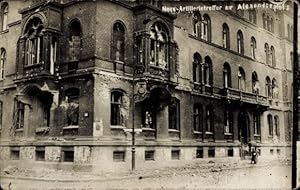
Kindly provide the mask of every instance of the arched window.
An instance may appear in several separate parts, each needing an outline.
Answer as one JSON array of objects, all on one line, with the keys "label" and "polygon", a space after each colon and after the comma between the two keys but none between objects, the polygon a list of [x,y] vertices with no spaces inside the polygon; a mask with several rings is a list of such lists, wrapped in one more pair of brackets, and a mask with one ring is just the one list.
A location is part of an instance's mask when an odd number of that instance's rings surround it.
[{"label": "arched window", "polygon": [[82,33],[81,28],[81,24],[79,20],[75,19],[76,20],[71,21],[69,28],[70,32],[69,45],[69,57],[70,61],[79,61],[81,53],[81,46],[82,48],[81,41],[81,37]]},{"label": "arched window", "polygon": [[212,62],[210,58],[211,57],[206,56],[204,60],[205,61],[204,63],[203,76],[203,80],[204,84],[212,86],[213,82],[212,69]]},{"label": "arched window", "polygon": [[225,23],[223,25],[222,35],[223,43],[223,47],[227,49],[231,48],[230,47],[230,33],[228,25]]},{"label": "arched window", "polygon": [[280,134],[279,120],[279,117],[276,115],[274,118],[275,133],[276,136],[279,136]]},{"label": "arched window", "polygon": [[125,56],[124,58],[125,52],[125,28],[123,24],[119,22],[116,22],[113,27],[113,35],[112,52],[112,56],[113,60],[118,61],[122,61],[123,63]]},{"label": "arched window", "polygon": [[224,114],[224,133],[231,134],[233,133],[233,113],[229,111],[225,111]]},{"label": "arched window", "polygon": [[269,15],[267,15],[267,30],[270,31],[271,29],[271,23]]},{"label": "arched window", "polygon": [[259,113],[254,113],[253,115],[253,119],[254,131],[255,136],[256,135],[260,135],[260,118]]},{"label": "arched window", "polygon": [[270,31],[273,32],[274,32],[274,22],[272,17],[270,17]]},{"label": "arched window", "polygon": [[168,48],[167,44],[168,40],[168,34],[167,30],[165,26],[158,22],[154,24],[153,24],[150,30],[150,64],[153,65],[158,66],[164,69],[167,69],[168,67]]},{"label": "arched window", "polygon": [[203,19],[201,23],[202,23],[201,26],[201,38],[205,40],[210,41],[211,31],[211,23],[210,18],[206,13],[203,17]]},{"label": "arched window", "polygon": [[275,50],[273,46],[271,46],[270,51],[270,56],[271,64],[274,68],[276,65]]},{"label": "arched window", "polygon": [[0,51],[0,80],[3,79],[4,79],[5,75],[5,71],[6,55],[6,50],[3,48],[1,48]]},{"label": "arched window", "polygon": [[226,62],[225,64],[224,62],[223,70],[224,86],[224,88],[228,88],[229,87],[230,89],[231,85],[231,70],[230,65]]},{"label": "arched window", "polygon": [[239,30],[237,34],[237,51],[238,53],[243,55],[244,53],[244,48],[243,35],[241,31]]},{"label": "arched window", "polygon": [[203,128],[203,109],[201,104],[194,104],[194,110],[193,119],[194,127],[194,131],[202,132]]},{"label": "arched window", "polygon": [[25,64],[26,65],[31,65],[41,63],[43,60],[43,35],[44,27],[42,22],[39,18],[35,17],[31,19],[26,26],[25,30],[26,44]]},{"label": "arched window", "polygon": [[265,92],[267,97],[270,98],[272,97],[272,88],[271,81],[269,77],[266,77]]},{"label": "arched window", "polygon": [[266,42],[265,44],[264,48],[265,46],[265,51],[266,63],[268,66],[269,62],[269,46]]},{"label": "arched window", "polygon": [[7,24],[8,16],[8,7],[9,9],[8,2],[7,4],[6,2],[2,4],[1,9],[0,15],[1,17],[1,30],[4,31],[8,29],[7,26],[8,22]]},{"label": "arched window", "polygon": [[79,104],[80,90],[77,88],[70,88],[65,91],[65,95],[66,99],[65,100],[68,105],[67,108],[67,121],[69,126],[74,125],[76,125],[75,126],[79,124]]},{"label": "arched window", "polygon": [[193,20],[193,27],[194,25],[193,31],[195,36],[200,37],[201,33],[201,14],[199,12],[195,12],[197,13],[194,13]]},{"label": "arched window", "polygon": [[270,113],[267,117],[268,122],[269,136],[273,136],[273,119],[271,114]]},{"label": "arched window", "polygon": [[180,101],[176,98],[172,98],[172,103],[168,106],[169,120],[169,129],[181,130],[180,129]]},{"label": "arched window", "polygon": [[121,108],[122,106],[124,93],[116,90],[117,91],[112,91],[111,96],[111,125],[122,125],[124,122],[123,117],[122,119]]},{"label": "arched window", "polygon": [[193,59],[193,81],[196,82],[200,83],[201,81],[201,71],[202,73],[201,68],[202,60],[200,54],[196,53],[195,52]]},{"label": "arched window", "polygon": [[256,41],[254,37],[251,37],[250,44],[250,50],[251,52],[250,53],[252,58],[255,59],[256,57]]},{"label": "arched window", "polygon": [[213,124],[214,118],[214,108],[210,105],[208,106],[206,106],[206,132],[210,132],[213,133],[214,131],[214,122]]},{"label": "arched window", "polygon": [[274,99],[278,99],[279,90],[278,89],[278,85],[276,80],[275,77],[272,81],[272,96]]},{"label": "arched window", "polygon": [[238,89],[242,91],[245,91],[246,89],[246,82],[245,73],[243,69],[244,68],[239,67],[238,78]]},{"label": "arched window", "polygon": [[252,72],[252,93],[257,94],[259,94],[260,89],[259,84],[257,73],[255,72],[256,71]]}]

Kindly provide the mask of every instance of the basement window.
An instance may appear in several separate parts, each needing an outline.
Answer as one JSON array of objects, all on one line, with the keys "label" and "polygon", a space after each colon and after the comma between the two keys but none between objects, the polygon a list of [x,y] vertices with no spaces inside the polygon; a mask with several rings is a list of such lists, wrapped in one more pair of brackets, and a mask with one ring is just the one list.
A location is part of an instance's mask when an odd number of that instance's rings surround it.
[{"label": "basement window", "polygon": [[45,161],[45,147],[41,146],[37,147],[36,148],[35,152],[36,156],[36,161]]},{"label": "basement window", "polygon": [[208,150],[208,157],[211,158],[215,157],[215,148],[214,147],[210,147]]},{"label": "basement window", "polygon": [[148,161],[152,161],[150,160],[154,161],[154,157],[155,151],[153,150],[149,151],[145,151],[145,160]]},{"label": "basement window", "polygon": [[229,147],[227,151],[228,158],[229,157],[233,157],[234,156],[234,152],[232,147]]},{"label": "basement window", "polygon": [[10,154],[10,159],[13,160],[19,160],[20,158],[20,147],[11,147]]},{"label": "basement window", "polygon": [[279,149],[277,149],[277,155],[280,155],[281,154],[281,150]]},{"label": "basement window", "polygon": [[272,149],[270,149],[270,154],[273,155],[274,154],[274,150]]},{"label": "basement window", "polygon": [[125,151],[114,151],[113,154],[113,161],[116,162],[124,162],[125,160]]},{"label": "basement window", "polygon": [[197,147],[196,154],[196,158],[203,158],[203,149],[204,148],[200,147],[198,149]]},{"label": "basement window", "polygon": [[74,147],[63,147],[62,150],[62,154],[63,162],[74,162]]},{"label": "basement window", "polygon": [[180,158],[180,150],[172,150],[171,153],[171,159],[174,160],[179,160]]}]

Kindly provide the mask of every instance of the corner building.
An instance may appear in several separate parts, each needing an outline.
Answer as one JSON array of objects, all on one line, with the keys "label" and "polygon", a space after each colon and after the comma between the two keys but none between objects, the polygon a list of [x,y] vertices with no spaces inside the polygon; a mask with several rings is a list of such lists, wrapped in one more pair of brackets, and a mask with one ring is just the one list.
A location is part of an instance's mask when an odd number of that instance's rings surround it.
[{"label": "corner building", "polygon": [[136,162],[137,168],[160,167],[204,159],[224,158],[224,162],[229,159],[246,157],[254,146],[266,158],[277,158],[290,156],[292,101],[292,4],[287,1],[290,11],[274,11],[270,9],[193,12],[195,13],[174,15],[162,11],[160,1],[67,1],[2,1],[0,3],[0,46],[1,50],[0,65],[0,124],[1,134],[0,153],[1,163],[28,166],[83,170],[131,169],[132,128],[135,127]]}]

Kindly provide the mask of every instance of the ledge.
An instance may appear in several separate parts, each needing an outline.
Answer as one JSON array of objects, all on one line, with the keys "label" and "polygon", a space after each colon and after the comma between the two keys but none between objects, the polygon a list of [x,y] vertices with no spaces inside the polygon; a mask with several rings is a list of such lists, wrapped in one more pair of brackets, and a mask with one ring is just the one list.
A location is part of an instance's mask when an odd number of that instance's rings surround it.
[{"label": "ledge", "polygon": [[193,131],[194,134],[202,134],[202,132],[198,131]]},{"label": "ledge", "polygon": [[152,132],[156,131],[156,130],[152,128],[148,128],[144,127],[143,126],[142,131],[154,131]]},{"label": "ledge", "polygon": [[232,136],[234,134],[230,133],[224,133],[225,136]]},{"label": "ledge", "polygon": [[51,129],[48,127],[39,127],[37,128],[36,128],[35,132],[37,133],[49,131]]},{"label": "ledge", "polygon": [[209,131],[205,132],[205,134],[211,135],[215,134],[212,132],[207,132]]},{"label": "ledge", "polygon": [[121,125],[113,125],[109,127],[112,129],[124,129],[127,128]]},{"label": "ledge", "polygon": [[15,132],[23,132],[24,130],[24,128],[18,128],[20,129],[15,129]]},{"label": "ledge", "polygon": [[77,125],[73,125],[69,126],[63,127],[63,130],[74,129],[78,129],[80,127]]},{"label": "ledge", "polygon": [[180,130],[174,129],[168,129],[168,132],[173,133],[180,133]]},{"label": "ledge", "polygon": [[8,29],[1,31],[0,34],[8,33],[9,31],[9,29]]}]

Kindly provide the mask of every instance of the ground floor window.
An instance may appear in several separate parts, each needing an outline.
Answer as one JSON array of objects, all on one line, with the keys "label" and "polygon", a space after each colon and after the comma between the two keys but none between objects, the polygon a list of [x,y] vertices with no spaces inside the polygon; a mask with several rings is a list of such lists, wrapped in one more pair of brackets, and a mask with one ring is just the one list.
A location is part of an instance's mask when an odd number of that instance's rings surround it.
[{"label": "ground floor window", "polygon": [[180,126],[180,111],[179,100],[174,98],[171,105],[169,105],[169,129],[173,129],[178,130],[180,129],[179,124]]}]

